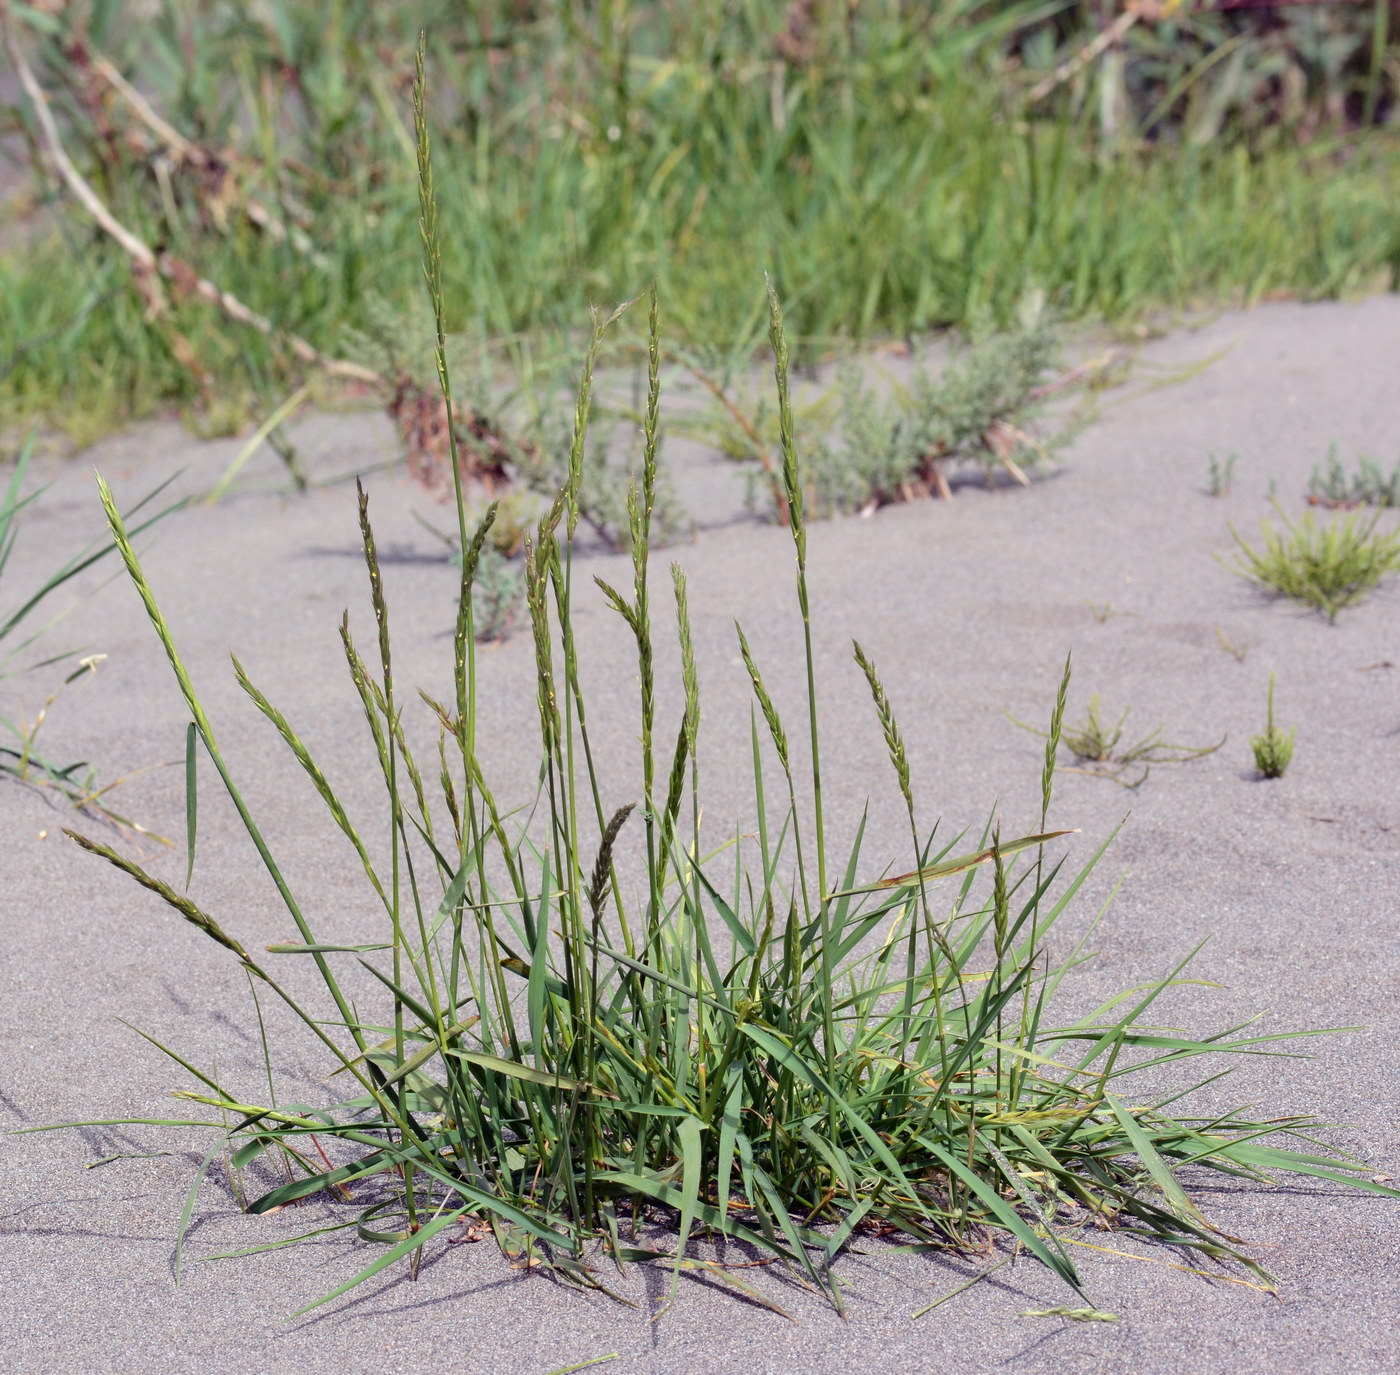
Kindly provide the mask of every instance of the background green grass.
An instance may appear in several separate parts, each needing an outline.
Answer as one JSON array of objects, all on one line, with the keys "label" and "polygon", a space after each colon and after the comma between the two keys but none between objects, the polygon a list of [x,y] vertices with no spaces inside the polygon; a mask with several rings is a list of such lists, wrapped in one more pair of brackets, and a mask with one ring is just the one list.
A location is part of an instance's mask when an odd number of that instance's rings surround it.
[{"label": "background green grass", "polygon": [[[1159,5],[1099,52],[1082,56],[1121,7],[1060,0],[1028,4],[698,0],[497,0],[472,6],[163,1],[143,23],[121,4],[94,0],[54,16],[11,5],[77,161],[121,221],[274,320],[331,353],[353,350],[346,333],[370,318],[410,321],[420,291],[409,92],[418,26],[429,28],[448,328],[478,341],[543,340],[658,278],[678,337],[726,353],[762,341],[761,271],[781,286],[800,352],[834,339],[911,333],[1009,315],[1032,284],[1066,314],[1133,322],[1152,310],[1290,294],[1321,297],[1393,283],[1400,257],[1400,155],[1391,120],[1400,63],[1388,0],[1212,13],[1189,3]],[[0,418],[42,414],[80,435],[169,403],[190,403],[208,426],[231,425],[286,396],[300,376],[289,352],[187,300],[151,321],[123,256],[44,181],[34,180],[32,223],[0,256]],[[92,68],[107,56],[207,160],[201,167],[169,152]],[[271,239],[243,214],[251,199],[304,229],[309,249]],[[179,358],[176,334],[190,342],[198,368]],[[33,120],[17,106],[11,124],[24,136]]]}]

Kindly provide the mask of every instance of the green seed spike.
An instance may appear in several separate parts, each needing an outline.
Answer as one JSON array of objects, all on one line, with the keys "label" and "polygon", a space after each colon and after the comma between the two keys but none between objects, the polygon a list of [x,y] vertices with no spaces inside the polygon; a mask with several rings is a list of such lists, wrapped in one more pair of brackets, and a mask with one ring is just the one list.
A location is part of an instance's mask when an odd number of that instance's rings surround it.
[{"label": "green seed spike", "polygon": [[232,952],[254,972],[260,974],[261,970],[239,941],[231,936],[211,917],[186,896],[179,893],[132,861],[127,860],[109,847],[65,828],[64,834],[86,851],[98,856],[130,876],[143,886],[160,897],[192,924],[219,944]]},{"label": "green seed spike", "polygon": [[909,766],[904,742],[887,695],[873,663],[867,657],[858,641],[853,641],[853,656],[865,675],[872,695],[890,759],[896,773],[901,793],[911,813],[914,806]]},{"label": "green seed spike", "polygon": [[697,752],[700,714],[698,676],[696,668],[685,576],[678,563],[673,563],[671,569],[676,602],[678,633],[682,659],[682,680],[685,693],[685,709],[678,732],[669,780],[667,800],[663,820],[662,853],[666,851],[679,812],[687,763],[694,765]]},{"label": "green seed spike", "polygon": [[785,773],[790,772],[788,741],[779,715],[768,693],[753,657],[742,627],[736,621],[735,628],[739,639],[742,657],[780,762]]},{"label": "green seed spike", "polygon": [[1041,783],[1042,802],[1041,827],[1043,831],[1049,812],[1052,798],[1057,754],[1061,739],[1068,690],[1071,679],[1071,654],[1067,653],[1063,672],[1052,714],[1050,728],[1046,738],[1045,757]]},{"label": "green seed spike", "polygon": [[635,804],[629,803],[617,811],[610,820],[602,836],[588,889],[588,899],[595,921],[601,918],[612,871],[613,851],[624,824],[634,809]]},{"label": "green seed spike", "polygon": [[382,576],[377,555],[377,550],[368,514],[368,495],[357,477],[356,486],[360,528],[366,565],[370,580],[371,600],[378,632],[378,640],[386,700],[391,700],[392,675],[387,604],[384,595]]}]

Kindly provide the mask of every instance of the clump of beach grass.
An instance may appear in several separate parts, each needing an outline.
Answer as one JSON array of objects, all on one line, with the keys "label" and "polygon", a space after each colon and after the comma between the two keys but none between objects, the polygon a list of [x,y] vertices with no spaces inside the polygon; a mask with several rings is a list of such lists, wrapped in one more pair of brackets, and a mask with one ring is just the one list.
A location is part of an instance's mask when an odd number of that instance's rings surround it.
[{"label": "clump of beach grass", "polygon": [[1267,518],[1262,523],[1260,545],[1250,545],[1231,527],[1238,552],[1233,561],[1220,560],[1233,573],[1274,596],[1282,596],[1323,612],[1332,622],[1344,608],[1357,604],[1400,568],[1400,528],[1379,529],[1380,512],[1368,515],[1346,514],[1321,523],[1310,509],[1294,522],[1273,502],[1279,525]]},{"label": "clump of beach grass", "polygon": [[[381,834],[358,830],[291,723],[238,671],[255,705],[277,728],[351,849],[383,914],[354,944],[322,941],[243,798],[108,488],[100,487],[115,539],[185,697],[194,731],[276,886],[299,938],[256,951],[194,901],[103,844],[81,842],[161,896],[298,1019],[347,1088],[329,1107],[281,1104],[203,1067],[180,1097],[206,1109],[215,1147],[257,1185],[247,1211],[262,1215],[303,1197],[354,1188],[345,1223],[377,1250],[358,1273],[300,1309],[327,1303],[401,1260],[411,1268],[454,1227],[489,1232],[505,1255],[587,1289],[605,1288],[604,1260],[669,1270],[669,1297],[688,1272],[780,1309],[775,1271],[844,1308],[841,1256],[871,1230],[952,1255],[982,1254],[998,1240],[1042,1262],[1069,1287],[1065,1311],[1086,1309],[1072,1231],[1088,1220],[1234,1268],[1209,1271],[1267,1291],[1274,1282],[1190,1197],[1184,1168],[1264,1181],[1287,1170],[1395,1197],[1353,1161],[1316,1152],[1305,1119],[1182,1111],[1190,1081],[1163,1084],[1167,1067],[1198,1055],[1270,1054],[1290,1033],[1164,1032],[1156,1008],[1185,965],[1095,1009],[1067,1011],[1056,994],[1086,946],[1050,937],[1109,842],[1074,870],[1049,822],[1069,670],[1051,714],[1035,831],[1005,838],[996,819],[963,848],[924,817],[891,693],[871,658],[857,647],[907,821],[907,841],[869,856],[863,825],[840,847],[827,825],[802,465],[792,435],[786,338],[777,294],[769,295],[782,468],[807,690],[799,722],[784,717],[742,632],[738,644],[753,689],[752,826],[710,859],[700,837],[705,783],[701,689],[683,572],[670,577],[681,669],[679,707],[662,720],[656,686],[658,620],[649,544],[659,395],[659,310],[652,292],[641,476],[630,503],[631,586],[599,588],[636,641],[640,754],[631,790],[608,796],[594,764],[575,609],[588,590],[574,556],[592,362],[608,321],[599,322],[581,374],[568,478],[526,545],[527,609],[534,646],[541,769],[533,817],[502,804],[478,757],[473,585],[492,515],[471,532],[457,485],[461,567],[450,701],[429,703],[440,724],[440,798],[431,806],[401,718],[411,700],[394,673],[393,640],[366,496],[358,509],[377,635],[365,654],[342,625],[346,659],[385,782]],[[439,323],[443,307],[427,130],[419,116],[421,211],[429,292]],[[773,1265],[762,1288],[696,1242],[725,1237]],[[280,967],[309,961],[319,978],[316,1000],[292,991]],[[1146,1072],[1154,1087],[1134,1094],[1132,1076]]]}]

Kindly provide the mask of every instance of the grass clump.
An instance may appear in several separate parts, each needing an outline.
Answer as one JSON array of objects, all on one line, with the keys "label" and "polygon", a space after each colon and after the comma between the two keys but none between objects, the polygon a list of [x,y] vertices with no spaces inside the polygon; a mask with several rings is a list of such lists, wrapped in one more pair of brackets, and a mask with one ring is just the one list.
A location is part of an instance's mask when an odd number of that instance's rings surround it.
[{"label": "grass clump", "polygon": [[1365,506],[1382,507],[1400,507],[1400,461],[1387,474],[1382,465],[1363,455],[1359,456],[1355,470],[1348,471],[1342,463],[1334,443],[1330,449],[1326,468],[1315,467],[1310,477],[1307,494],[1309,503],[1335,509]]},{"label": "grass clump", "polygon": [[1024,486],[1029,481],[1023,469],[1035,467],[1073,436],[1072,425],[1041,437],[1035,431],[1049,404],[1050,382],[1059,351],[1058,337],[1043,312],[1043,300],[1032,298],[1014,329],[975,336],[938,376],[925,369],[887,399],[881,399],[855,363],[843,369],[839,391],[839,442],[817,442],[812,446],[808,478],[815,508],[820,512],[847,511],[934,494],[950,499],[949,471],[961,464],[974,464],[989,485],[1004,476]]},{"label": "grass clump", "polygon": [[[1099,694],[1091,695],[1083,716],[1078,721],[1064,726],[1052,743],[1061,747],[1077,762],[1072,770],[1110,779],[1132,790],[1145,782],[1154,764],[1185,762],[1204,757],[1220,749],[1225,742],[1224,738],[1214,744],[1196,747],[1173,743],[1164,739],[1165,727],[1161,727],[1134,741],[1124,742],[1124,727],[1131,710],[1127,708],[1112,722],[1104,717]],[[1012,716],[1013,723],[1042,736],[1046,734]]]},{"label": "grass clump", "polygon": [[1267,518],[1262,523],[1262,541],[1257,547],[1249,544],[1231,527],[1238,552],[1233,562],[1221,559],[1223,566],[1250,583],[1275,596],[1283,596],[1324,613],[1334,622],[1340,611],[1361,601],[1400,568],[1400,529],[1379,530],[1380,513],[1364,517],[1350,513],[1321,523],[1310,510],[1294,523],[1274,501],[1279,526]]},{"label": "grass clump", "polygon": [[[972,467],[989,486],[1004,479],[1026,486],[1027,475],[1078,433],[1080,417],[1060,417],[1056,426],[1042,424],[1057,395],[1078,380],[1087,369],[1057,376],[1061,339],[1046,313],[1043,297],[1036,292],[1024,302],[1013,327],[997,331],[983,321],[940,371],[920,366],[907,383],[877,387],[859,362],[851,360],[841,366],[835,387],[794,412],[794,422],[807,459],[803,475],[810,511],[815,516],[871,510],[886,504],[937,495],[948,500],[957,470]],[[714,429],[720,447],[734,459],[754,463],[754,490],[765,489],[776,518],[786,521],[786,499],[780,464],[776,459],[778,416],[763,398],[751,407],[741,406],[710,369],[691,359],[689,369],[717,398],[723,413]]]},{"label": "grass clump", "polygon": [[[907,860],[864,854],[863,825],[839,852],[825,823],[817,664],[812,645],[803,472],[793,440],[783,317],[770,295],[784,487],[804,640],[803,763],[743,632],[738,641],[754,695],[752,827],[708,860],[703,842],[702,700],[683,573],[672,571],[681,692],[676,716],[658,721],[650,531],[659,391],[657,306],[653,295],[641,478],[631,502],[632,585],[600,589],[636,640],[640,755],[630,789],[609,797],[594,766],[575,617],[584,588],[574,557],[590,391],[585,363],[568,479],[528,541],[524,566],[538,690],[533,704],[541,764],[535,808],[504,810],[478,756],[472,586],[492,515],[470,535],[458,485],[462,564],[450,701],[429,703],[439,725],[440,798],[430,803],[401,717],[409,699],[394,674],[391,627],[365,495],[358,508],[377,636],[366,656],[343,625],[346,664],[365,711],[385,788],[380,835],[356,828],[292,726],[239,669],[239,680],[282,737],[355,854],[383,917],[355,943],[322,941],[242,797],[109,491],[101,490],[115,538],[184,694],[196,733],[278,889],[299,938],[255,952],[196,902],[102,844],[79,842],[133,876],[226,950],[255,986],[283,1001],[348,1087],[325,1106],[272,1103],[209,1070],[179,1096],[210,1110],[206,1125],[257,1187],[247,1209],[257,1215],[313,1194],[355,1192],[345,1225],[382,1250],[356,1275],[301,1310],[332,1300],[398,1260],[415,1266],[434,1238],[465,1224],[489,1232],[506,1255],[588,1289],[605,1287],[594,1257],[669,1270],[671,1297],[687,1272],[780,1307],[700,1240],[727,1237],[842,1308],[841,1255],[869,1231],[901,1233],[916,1246],[970,1254],[1000,1236],[1043,1262],[1080,1297],[1068,1230],[1089,1220],[1242,1267],[1256,1288],[1273,1282],[1188,1196],[1181,1165],[1262,1179],[1286,1169],[1396,1197],[1347,1160],[1263,1142],[1301,1135],[1306,1119],[1184,1114],[1159,1071],[1184,1057],[1268,1053],[1285,1035],[1163,1033],[1154,1011],[1180,971],[1088,1011],[1064,1011],[1056,993],[1087,941],[1051,946],[1057,923],[1104,849],[1072,876],[1048,826],[1066,686],[1052,711],[1036,831],[1004,839],[995,821],[964,853],[923,823],[893,702],[870,658],[857,646],[908,822]],[[441,303],[432,198],[425,189],[423,215],[430,294]],[[316,1002],[293,990],[279,967],[292,960],[316,970]],[[1154,1089],[1132,1095],[1130,1077],[1146,1070]]]},{"label": "grass clump", "polygon": [[1289,729],[1286,733],[1274,723],[1274,701],[1275,675],[1271,672],[1268,687],[1266,728],[1262,734],[1252,737],[1251,745],[1255,766],[1263,779],[1277,779],[1284,775],[1292,759],[1296,735],[1296,727]]},{"label": "grass clump", "polygon": [[[355,852],[384,911],[382,927],[351,943],[321,941],[246,808],[109,494],[104,494],[118,544],[174,665],[201,740],[281,892],[300,938],[256,953],[195,901],[100,843],[80,842],[143,883],[224,948],[258,985],[286,1002],[353,1088],[330,1105],[273,1104],[209,1071],[180,1097],[215,1110],[207,1125],[256,1183],[251,1213],[354,1184],[359,1232],[385,1249],[323,1303],[464,1222],[482,1226],[508,1255],[586,1287],[604,1287],[589,1252],[706,1276],[750,1294],[749,1281],[696,1245],[702,1234],[745,1242],[842,1306],[836,1259],[872,1227],[953,1252],[980,1250],[988,1233],[1014,1239],[1077,1290],[1081,1275],[1057,1233],[1094,1216],[1244,1266],[1255,1284],[1271,1282],[1188,1198],[1173,1168],[1180,1162],[1262,1177],[1284,1168],[1373,1188],[1347,1161],[1261,1144],[1260,1132],[1301,1132],[1302,1118],[1264,1124],[1233,1115],[1195,1117],[1129,1096],[1128,1077],[1192,1054],[1260,1053],[1282,1036],[1166,1037],[1145,1015],[1176,977],[1085,1014],[1059,1013],[1055,993],[1083,945],[1051,957],[1050,933],[1102,850],[1073,878],[1047,849],[1061,831],[1003,839],[994,827],[963,854],[920,827],[901,731],[874,664],[859,650],[910,824],[911,870],[870,878],[858,833],[838,862],[820,825],[820,750],[800,790],[786,723],[744,645],[761,724],[753,734],[756,834],[732,842],[740,870],[726,881],[699,859],[699,699],[683,578],[675,577],[686,702],[666,768],[655,752],[649,565],[640,539],[631,594],[605,589],[638,640],[642,761],[634,797],[618,806],[596,794],[572,626],[564,616],[576,597],[567,487],[533,538],[526,566],[538,681],[543,822],[535,828],[504,815],[475,755],[470,555],[464,562],[454,705],[437,705],[444,758],[442,799],[428,807],[405,735],[367,502],[359,506],[379,638],[371,667],[346,632],[345,653],[371,722],[385,784],[385,832],[376,845],[352,825],[292,727],[240,672],[240,681],[285,739]],[[316,966],[326,1009],[302,1003],[277,968],[289,959]],[[799,556],[798,607],[807,606],[801,488],[789,511]],[[1055,771],[1051,749],[1042,778],[1044,828]],[[766,792],[775,775],[782,804],[770,818]],[[312,1135],[328,1149],[328,1162],[305,1149]],[[645,490],[635,503],[644,537]],[[1049,733],[1060,733],[1063,692]],[[264,1172],[281,1161],[291,1181]]]}]

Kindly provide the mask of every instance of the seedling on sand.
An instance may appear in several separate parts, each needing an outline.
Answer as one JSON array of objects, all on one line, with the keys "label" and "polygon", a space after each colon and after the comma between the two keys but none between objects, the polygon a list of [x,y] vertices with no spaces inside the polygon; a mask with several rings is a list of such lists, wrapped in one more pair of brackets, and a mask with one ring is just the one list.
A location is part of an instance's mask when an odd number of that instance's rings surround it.
[{"label": "seedling on sand", "polygon": [[1252,646],[1250,642],[1244,640],[1236,641],[1231,639],[1222,626],[1217,625],[1215,629],[1217,641],[1222,649],[1238,663],[1244,663]]},{"label": "seedling on sand", "polygon": [[[682,688],[679,720],[657,722],[649,533],[658,397],[659,328],[654,294],[642,482],[632,501],[632,587],[601,589],[635,638],[640,682],[639,770],[629,794],[605,798],[594,766],[573,615],[587,587],[576,575],[574,539],[593,350],[585,357],[568,479],[531,539],[526,558],[542,768],[535,815],[504,811],[478,757],[471,587],[491,518],[471,538],[459,503],[463,559],[451,702],[439,705],[442,799],[430,807],[400,714],[412,703],[393,673],[392,638],[365,497],[359,516],[378,635],[370,662],[341,631],[385,782],[385,830],[378,842],[355,827],[292,727],[240,672],[240,680],[288,744],[356,856],[385,916],[355,944],[320,939],[246,806],[105,484],[101,491],[119,548],[177,676],[200,740],[280,892],[299,939],[256,953],[193,900],[96,841],[78,841],[158,894],[292,1011],[349,1088],[330,1105],[273,1104],[210,1071],[180,1096],[207,1109],[215,1149],[258,1182],[253,1214],[338,1188],[356,1195],[348,1225],[382,1249],[357,1275],[301,1309],[328,1302],[399,1260],[414,1264],[449,1229],[488,1228],[505,1254],[588,1289],[605,1287],[592,1259],[647,1263],[702,1276],[777,1307],[779,1300],[695,1244],[701,1236],[730,1238],[842,1308],[841,1255],[869,1230],[898,1235],[915,1249],[984,1254],[991,1237],[1019,1246],[1079,1292],[1072,1231],[1089,1221],[1240,1267],[1230,1278],[1269,1291],[1272,1279],[1187,1196],[1190,1178],[1205,1170],[1262,1180],[1286,1169],[1396,1198],[1349,1160],[1264,1143],[1267,1135],[1305,1140],[1307,1118],[1255,1121],[1234,1112],[1182,1116],[1163,1067],[1200,1054],[1272,1054],[1287,1035],[1229,1028],[1202,1039],[1145,1020],[1186,966],[1091,1011],[1059,1011],[1058,985],[1085,956],[1083,943],[1051,946],[1056,923],[1104,850],[1073,874],[1048,824],[1066,688],[1052,712],[1035,833],[1004,839],[994,821],[970,849],[922,828],[895,710],[872,662],[859,650],[909,824],[909,861],[865,857],[862,824],[842,854],[826,828],[801,466],[791,438],[787,348],[777,296],[770,297],[784,485],[805,643],[805,767],[798,768],[786,719],[742,633],[738,642],[754,694],[752,830],[710,855],[701,837],[701,701],[683,574],[672,569]],[[420,119],[425,257],[434,310],[442,311],[428,148]],[[314,1002],[282,981],[283,960],[312,962],[322,995]],[[1140,1099],[1126,1085],[1140,1070],[1154,1082]]]},{"label": "seedling on sand", "polygon": [[1296,728],[1292,728],[1286,733],[1276,726],[1274,719],[1274,696],[1275,678],[1271,672],[1269,682],[1266,730],[1250,740],[1256,768],[1264,779],[1276,779],[1282,777],[1290,764],[1294,748]]},{"label": "seedling on sand", "polygon": [[1208,466],[1207,493],[1213,497],[1221,497],[1229,493],[1232,487],[1237,458],[1237,454],[1232,452],[1223,459],[1218,458],[1213,452],[1209,455]]},{"label": "seedling on sand", "polygon": [[1075,1322],[1094,1322],[1115,1323],[1120,1320],[1118,1315],[1089,1308],[1074,1308],[1063,1306],[1054,1306],[1049,1308],[1023,1311],[1022,1317],[1056,1317]]},{"label": "seedling on sand", "polygon": [[1343,509],[1367,505],[1379,507],[1400,507],[1400,462],[1388,473],[1376,462],[1363,455],[1358,458],[1356,471],[1348,472],[1338,457],[1337,447],[1334,443],[1330,449],[1326,469],[1315,467],[1309,481],[1307,497],[1310,504]]},{"label": "seedling on sand", "polygon": [[618,1359],[618,1353],[610,1353],[605,1355],[588,1359],[548,1372],[548,1375],[573,1375],[577,1372]]},{"label": "seedling on sand", "polygon": [[[1223,745],[1224,739],[1212,745],[1196,747],[1171,743],[1163,739],[1165,727],[1161,727],[1132,743],[1123,744],[1124,726],[1132,708],[1127,708],[1111,725],[1102,717],[1099,695],[1093,693],[1082,718],[1075,724],[1065,727],[1059,742],[1078,763],[1073,770],[1107,778],[1133,790],[1146,780],[1154,764],[1185,762],[1211,754]],[[1014,724],[1050,739],[1046,734],[1008,714]]]},{"label": "seedling on sand", "polygon": [[1362,600],[1386,577],[1400,570],[1400,528],[1379,531],[1380,512],[1364,517],[1349,513],[1323,524],[1308,510],[1296,524],[1274,503],[1282,529],[1266,518],[1262,523],[1262,544],[1257,548],[1246,543],[1232,526],[1230,532],[1240,552],[1234,562],[1221,561],[1226,568],[1273,595],[1284,596],[1322,611],[1334,622],[1341,610]]}]

